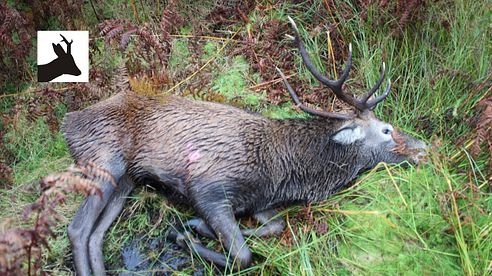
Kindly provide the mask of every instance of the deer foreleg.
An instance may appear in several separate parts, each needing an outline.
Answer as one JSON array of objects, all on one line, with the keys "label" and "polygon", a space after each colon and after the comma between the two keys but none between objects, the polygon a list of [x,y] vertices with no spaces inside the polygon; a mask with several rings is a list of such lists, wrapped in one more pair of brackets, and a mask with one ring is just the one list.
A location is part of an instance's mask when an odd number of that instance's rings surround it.
[{"label": "deer foreleg", "polygon": [[187,249],[194,253],[200,257],[217,265],[221,267],[225,267],[228,265],[228,261],[224,255],[224,254],[209,249],[203,245],[200,241],[196,239],[187,231],[183,231],[182,233],[175,231],[171,231],[167,236],[174,241],[182,248]]},{"label": "deer foreleg", "polygon": [[[233,269],[248,267],[252,261],[252,254],[245,241],[234,215],[232,207],[227,197],[226,187],[232,185],[227,181],[216,180],[212,182],[192,181],[188,189],[188,193],[196,211],[204,218],[206,223],[215,234],[215,235],[229,253],[228,264],[232,265]],[[219,265],[221,260],[212,260],[211,261]]]},{"label": "deer foreleg", "polygon": [[279,234],[284,230],[285,226],[284,220],[281,218],[273,218],[278,214],[272,209],[254,214],[253,217],[256,220],[261,224],[258,228],[244,229],[243,228],[242,232],[244,236],[251,236],[262,237],[271,236]]},{"label": "deer foreleg", "polygon": [[[284,220],[281,218],[273,218],[278,214],[272,209],[254,214],[253,218],[259,222],[260,226],[255,228],[251,228],[241,229],[241,233],[246,237],[253,236],[260,237],[273,236],[279,234],[284,230],[285,226]],[[184,227],[188,227],[192,229],[200,235],[208,238],[217,239],[211,228],[207,225],[203,219],[199,218],[195,218],[190,220],[189,220],[183,224]]]},{"label": "deer foreleg", "polygon": [[212,239],[217,239],[214,232],[213,231],[206,223],[203,219],[199,218],[196,218],[189,220],[183,224],[183,227],[188,227],[192,229],[196,232],[203,237],[211,238]]}]

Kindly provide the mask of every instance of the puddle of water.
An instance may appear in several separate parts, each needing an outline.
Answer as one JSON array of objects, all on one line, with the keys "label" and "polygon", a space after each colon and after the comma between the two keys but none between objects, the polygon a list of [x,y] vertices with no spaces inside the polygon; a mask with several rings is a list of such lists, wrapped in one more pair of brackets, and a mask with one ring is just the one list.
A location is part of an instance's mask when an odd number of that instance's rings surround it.
[{"label": "puddle of water", "polygon": [[[139,266],[144,266],[142,267],[148,266],[145,256],[140,252],[139,245],[139,241],[137,240],[132,240],[130,244],[122,249],[122,256],[125,269],[132,271],[137,271],[137,270]],[[127,274],[123,273],[119,275],[125,275]]]},{"label": "puddle of water", "polygon": [[[188,252],[185,251],[175,244],[165,240],[164,238],[156,238],[146,239],[137,237],[124,246],[121,253],[123,263],[120,266],[126,271],[117,274],[121,276],[134,275],[173,275],[177,272],[185,270],[192,266],[192,262]],[[204,268],[195,262],[194,264],[195,270],[192,274],[197,276],[204,275]]]}]

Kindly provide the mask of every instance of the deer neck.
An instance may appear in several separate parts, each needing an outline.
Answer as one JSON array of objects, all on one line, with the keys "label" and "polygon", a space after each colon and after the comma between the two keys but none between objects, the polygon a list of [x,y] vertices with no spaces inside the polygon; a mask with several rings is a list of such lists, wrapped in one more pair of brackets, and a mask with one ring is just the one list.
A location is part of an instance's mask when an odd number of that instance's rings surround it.
[{"label": "deer neck", "polygon": [[270,161],[271,165],[269,172],[272,176],[273,193],[270,200],[276,205],[284,203],[288,204],[294,202],[313,202],[321,200],[343,188],[356,177],[365,165],[360,158],[360,145],[340,145],[330,140],[331,135],[341,122],[339,121],[328,122],[324,119],[314,119],[310,120],[289,120],[276,122],[277,127],[272,127],[274,140],[269,148],[273,151],[268,155],[272,156]]}]

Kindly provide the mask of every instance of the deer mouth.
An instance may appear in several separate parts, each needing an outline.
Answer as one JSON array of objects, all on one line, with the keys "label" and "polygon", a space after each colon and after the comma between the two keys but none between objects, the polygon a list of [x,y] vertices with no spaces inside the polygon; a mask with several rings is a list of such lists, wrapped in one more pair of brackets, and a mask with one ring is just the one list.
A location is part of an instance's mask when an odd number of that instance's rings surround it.
[{"label": "deer mouth", "polygon": [[407,156],[408,160],[415,164],[418,164],[427,161],[427,154],[428,146],[422,141],[414,138],[406,134],[399,131],[393,131],[392,136],[396,144],[392,151],[398,154],[402,155]]},{"label": "deer mouth", "polygon": [[427,150],[420,150],[420,151],[413,155],[411,157],[412,162],[416,164],[427,162],[428,158]]}]

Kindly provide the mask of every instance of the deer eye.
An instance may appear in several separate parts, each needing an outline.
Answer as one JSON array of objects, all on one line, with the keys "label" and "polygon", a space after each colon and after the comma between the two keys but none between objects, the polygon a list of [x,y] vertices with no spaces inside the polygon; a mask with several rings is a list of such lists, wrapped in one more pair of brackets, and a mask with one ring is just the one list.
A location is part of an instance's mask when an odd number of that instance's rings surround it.
[{"label": "deer eye", "polygon": [[392,130],[388,128],[385,128],[382,130],[383,134],[387,135],[391,134]]}]

